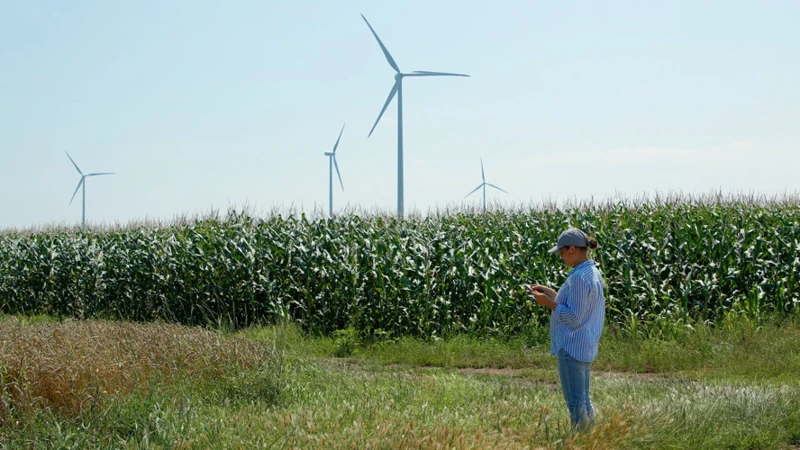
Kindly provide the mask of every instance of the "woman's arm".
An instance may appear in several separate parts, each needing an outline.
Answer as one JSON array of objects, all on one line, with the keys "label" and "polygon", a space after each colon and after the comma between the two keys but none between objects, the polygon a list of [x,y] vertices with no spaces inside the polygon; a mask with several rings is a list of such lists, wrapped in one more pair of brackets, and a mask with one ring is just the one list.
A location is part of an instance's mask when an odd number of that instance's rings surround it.
[{"label": "woman's arm", "polygon": [[581,278],[577,278],[572,283],[565,299],[554,308],[553,313],[564,323],[570,326],[577,327],[584,321],[586,316],[591,310],[591,300],[595,299],[594,291],[591,285]]},{"label": "woman's arm", "polygon": [[541,291],[533,291],[531,295],[535,298],[538,304],[544,306],[548,307],[551,311],[555,311],[557,305],[554,299],[547,296],[547,294]]}]

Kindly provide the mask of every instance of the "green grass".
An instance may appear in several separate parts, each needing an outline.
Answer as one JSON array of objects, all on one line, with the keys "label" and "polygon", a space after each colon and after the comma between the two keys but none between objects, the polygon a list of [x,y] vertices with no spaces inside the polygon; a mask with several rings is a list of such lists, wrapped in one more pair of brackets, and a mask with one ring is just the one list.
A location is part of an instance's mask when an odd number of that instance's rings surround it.
[{"label": "green grass", "polygon": [[[27,411],[0,409],[0,447],[10,448],[440,448],[626,448],[793,449],[800,441],[800,325],[789,319],[755,322],[739,317],[714,325],[697,325],[682,332],[649,337],[609,329],[601,341],[601,353],[594,367],[592,394],[599,422],[589,433],[574,435],[567,432],[567,412],[557,381],[555,359],[539,335],[526,335],[506,340],[469,337],[424,341],[405,338],[386,342],[357,342],[348,357],[334,357],[347,337],[308,338],[294,325],[253,328],[234,333],[212,333],[180,328],[194,348],[205,348],[209,356],[167,369],[171,377],[152,376],[131,389],[109,392],[96,408],[71,415],[38,405]],[[6,318],[0,324],[12,322],[18,334],[71,329],[71,324],[38,320],[33,323]],[[204,365],[203,360],[230,367],[230,355],[243,350],[244,363],[225,369]],[[104,323],[93,331],[115,337],[125,324]],[[2,392],[8,406],[13,388],[5,377]],[[13,343],[5,342],[1,350],[10,354]],[[5,373],[10,359],[2,358]],[[195,355],[183,349],[178,355]]]}]

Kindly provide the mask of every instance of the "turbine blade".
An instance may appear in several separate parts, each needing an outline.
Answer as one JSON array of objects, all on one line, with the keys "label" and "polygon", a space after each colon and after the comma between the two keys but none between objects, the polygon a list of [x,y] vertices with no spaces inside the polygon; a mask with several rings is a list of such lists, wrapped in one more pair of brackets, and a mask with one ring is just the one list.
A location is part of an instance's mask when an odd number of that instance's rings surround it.
[{"label": "turbine blade", "polygon": [[394,97],[398,91],[400,80],[397,80],[394,85],[379,115],[368,136],[370,137],[381,118],[384,113]]},{"label": "turbine blade", "polygon": [[337,159],[336,161],[335,154],[333,157],[332,155],[334,166],[336,170],[337,175],[340,182],[340,185],[342,189],[343,192],[344,190],[342,180],[338,166]]},{"label": "turbine blade", "polygon": [[441,72],[419,71],[415,71],[404,75],[407,76],[444,76],[465,77],[469,77],[471,76],[466,74],[452,73]]},{"label": "turbine blade", "polygon": [[463,198],[465,198],[469,197],[469,196],[478,190],[482,187],[483,187],[485,183],[483,183],[481,184],[469,193]]},{"label": "turbine blade", "polygon": [[486,183],[486,185],[492,187],[501,191],[508,194],[508,192],[501,188],[492,184],[488,183]]},{"label": "turbine blade", "polygon": [[485,180],[484,167],[482,161],[482,157],[481,159],[481,166],[482,180],[485,184]]},{"label": "turbine blade", "polygon": [[86,177],[95,176],[109,175],[116,174],[114,173],[89,173],[91,174],[87,174]]},{"label": "turbine blade", "polygon": [[71,157],[67,152],[65,152],[72,163],[80,175],[81,174],[83,177],[83,173],[82,172],[74,161]]},{"label": "turbine blade", "polygon": [[335,153],[339,144],[345,126],[343,125],[338,138],[333,148],[333,149],[332,153],[336,154]]},{"label": "turbine blade", "polygon": [[85,177],[81,177],[81,179],[78,184],[76,188],[70,201],[70,205],[71,204],[78,191],[83,183],[84,183]]},{"label": "turbine blade", "polygon": [[401,72],[398,66],[392,57],[388,50],[382,42],[375,31],[367,20],[362,13],[362,17],[370,29],[380,46],[387,60],[390,65],[397,73]]}]

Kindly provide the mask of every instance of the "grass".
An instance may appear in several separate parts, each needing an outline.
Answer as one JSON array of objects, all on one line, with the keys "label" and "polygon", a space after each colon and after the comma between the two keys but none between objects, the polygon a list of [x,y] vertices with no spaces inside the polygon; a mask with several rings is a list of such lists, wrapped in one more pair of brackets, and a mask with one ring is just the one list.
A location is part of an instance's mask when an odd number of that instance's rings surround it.
[{"label": "grass", "polygon": [[[539,332],[504,340],[461,337],[429,341],[405,339],[367,344],[346,333],[331,338],[308,338],[294,325],[253,328],[233,333],[163,324],[75,321],[7,317],[0,319],[2,384],[0,408],[0,447],[9,448],[453,448],[733,448],[793,449],[800,444],[800,353],[800,325],[789,319],[755,322],[733,317],[716,325],[698,325],[673,334],[647,337],[609,329],[602,339],[600,356],[595,363],[592,390],[599,423],[588,433],[574,435],[567,432],[568,417],[557,382],[555,360]],[[348,357],[333,357],[345,349],[350,351]],[[55,391],[66,397],[56,401]]]},{"label": "grass", "polygon": [[[171,390],[185,399],[201,391],[205,398],[220,397],[247,400],[257,394],[260,401],[275,402],[279,393],[277,380],[282,367],[281,357],[273,347],[241,337],[224,337],[212,331],[160,323],[144,325],[117,322],[79,321],[54,322],[48,320],[5,318],[0,324],[0,437],[29,436],[60,425],[96,423],[99,417],[114,414],[132,399],[140,399],[131,405],[145,404]],[[107,423],[109,430],[119,429],[118,423]]]}]

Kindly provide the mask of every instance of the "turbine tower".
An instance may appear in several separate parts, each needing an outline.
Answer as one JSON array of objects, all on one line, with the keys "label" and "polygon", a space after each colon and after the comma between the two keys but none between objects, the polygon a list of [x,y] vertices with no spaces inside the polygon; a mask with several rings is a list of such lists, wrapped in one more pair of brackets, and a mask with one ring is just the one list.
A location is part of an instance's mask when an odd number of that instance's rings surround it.
[{"label": "turbine tower", "polygon": [[465,199],[479,189],[483,188],[483,212],[486,213],[486,186],[488,186],[499,190],[505,193],[509,193],[508,192],[499,187],[492,184],[486,182],[483,164],[481,159],[481,167],[482,183],[479,185],[472,191],[464,197]]},{"label": "turbine tower", "polygon": [[70,205],[78,191],[78,189],[82,189],[82,219],[81,226],[85,228],[85,212],[86,194],[85,190],[86,182],[86,178],[96,176],[111,175],[115,173],[95,173],[83,174],[83,173],[78,166],[67,152],[65,152],[72,163],[78,172],[82,176],[76,188],[70,201]]},{"label": "turbine tower", "polygon": [[383,107],[368,136],[372,136],[371,135],[395,95],[397,95],[398,116],[397,123],[398,127],[397,136],[398,141],[397,150],[398,169],[397,182],[397,214],[400,218],[404,217],[404,195],[403,172],[403,125],[402,102],[402,84],[403,78],[408,77],[452,76],[459,77],[470,77],[465,74],[424,71],[415,71],[408,73],[402,72],[397,64],[364,15],[362,13],[362,17],[376,39],[388,62],[392,69],[396,72],[394,76],[395,82]]}]

